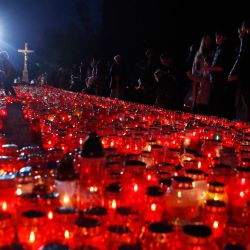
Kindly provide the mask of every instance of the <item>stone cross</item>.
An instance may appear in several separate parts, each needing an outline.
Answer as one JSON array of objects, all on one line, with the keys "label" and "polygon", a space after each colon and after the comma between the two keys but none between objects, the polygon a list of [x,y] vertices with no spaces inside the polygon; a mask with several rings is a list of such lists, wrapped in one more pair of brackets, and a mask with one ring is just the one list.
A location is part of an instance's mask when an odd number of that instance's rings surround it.
[{"label": "stone cross", "polygon": [[19,54],[20,53],[23,53],[24,55],[24,66],[22,78],[22,82],[27,83],[29,82],[28,71],[27,63],[28,59],[28,55],[29,53],[33,53],[35,51],[33,50],[28,50],[28,44],[26,41],[25,45],[25,49],[18,49]]}]

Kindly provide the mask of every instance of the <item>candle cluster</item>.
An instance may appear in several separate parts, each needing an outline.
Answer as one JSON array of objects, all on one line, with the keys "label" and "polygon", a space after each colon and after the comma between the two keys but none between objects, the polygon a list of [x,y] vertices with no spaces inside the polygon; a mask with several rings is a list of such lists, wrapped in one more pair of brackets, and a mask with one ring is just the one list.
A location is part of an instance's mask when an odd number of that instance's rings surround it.
[{"label": "candle cluster", "polygon": [[[17,243],[28,249],[36,250],[45,248],[49,244],[60,244],[71,249],[122,249],[169,249],[173,250],[188,249],[235,249],[229,247],[249,247],[250,221],[250,126],[242,122],[185,113],[168,111],[148,106],[124,102],[120,100],[85,95],[47,87],[31,87],[24,86],[16,88],[22,106],[24,118],[28,121],[31,136],[38,144],[20,148],[16,145],[6,143],[4,134],[0,134],[0,248]],[[5,98],[0,107],[0,127],[7,114],[6,105],[14,100]]]}]

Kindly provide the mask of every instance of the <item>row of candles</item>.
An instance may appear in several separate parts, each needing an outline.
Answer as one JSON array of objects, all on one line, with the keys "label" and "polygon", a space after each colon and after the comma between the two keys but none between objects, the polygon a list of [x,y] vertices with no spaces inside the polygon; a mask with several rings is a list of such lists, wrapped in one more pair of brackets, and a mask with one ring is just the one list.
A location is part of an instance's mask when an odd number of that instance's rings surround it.
[{"label": "row of candles", "polygon": [[[225,249],[247,249],[250,232],[250,167],[249,163],[250,143],[249,125],[242,122],[168,111],[122,101],[74,93],[47,88],[18,87],[17,92],[23,107],[24,117],[29,121],[31,134],[39,145],[19,149],[17,145],[5,145],[5,135],[0,135],[0,190],[0,247],[18,242],[28,249],[38,249],[50,242],[60,243],[71,249],[83,249],[87,246],[94,249]],[[0,109],[0,120],[8,116],[5,107],[11,99],[5,98]]]}]

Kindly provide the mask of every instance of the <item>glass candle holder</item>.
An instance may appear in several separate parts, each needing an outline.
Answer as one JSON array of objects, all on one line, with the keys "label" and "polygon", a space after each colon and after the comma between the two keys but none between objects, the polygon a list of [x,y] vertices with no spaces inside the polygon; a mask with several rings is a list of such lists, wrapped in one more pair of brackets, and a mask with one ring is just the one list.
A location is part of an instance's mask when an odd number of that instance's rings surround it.
[{"label": "glass candle holder", "polygon": [[202,219],[203,223],[209,225],[212,230],[213,234],[213,237],[217,239],[224,237],[225,237],[225,233],[226,225],[228,219],[226,207],[226,203],[222,201],[208,200],[204,203],[204,208],[202,212]]},{"label": "glass candle holder", "polygon": [[16,187],[16,183],[15,174],[13,173],[6,173],[4,174],[0,174],[0,193],[1,191],[0,200],[0,211],[5,212],[7,212],[13,214],[15,210],[15,206],[16,202],[15,197]]},{"label": "glass candle holder", "polygon": [[169,224],[161,222],[155,222],[148,225],[144,233],[142,241],[143,249],[154,250],[175,250],[174,235],[173,229],[172,228]]},{"label": "glass candle holder", "polygon": [[182,176],[177,176],[172,178],[172,182],[171,187],[167,190],[165,198],[165,207],[166,209],[165,214],[166,220],[171,221],[175,225],[181,225],[191,220],[198,215],[199,209],[199,202],[196,190],[193,187],[193,181],[191,178]]},{"label": "glass candle holder", "polygon": [[195,249],[204,250],[208,250],[212,249],[215,250],[219,250],[219,249],[215,242],[213,241],[212,236],[212,231],[210,227],[205,225],[188,224],[183,227],[183,232],[181,232],[176,243],[176,250],[186,249],[187,250],[197,250]]},{"label": "glass candle holder", "polygon": [[79,216],[75,223],[76,226],[75,233],[76,246],[79,247],[82,245],[89,246],[100,249],[106,249],[106,244],[103,230],[102,232],[101,222],[94,218],[87,218],[81,215],[79,215]]},{"label": "glass candle holder", "polygon": [[12,244],[14,242],[15,238],[15,233],[13,220],[11,214],[7,212],[0,212],[0,248],[5,247]]},{"label": "glass candle holder", "polygon": [[19,243],[23,245],[25,249],[30,249],[35,250],[45,244],[48,238],[48,231],[46,228],[46,213],[36,210],[29,210],[31,211],[26,211],[22,213],[21,217],[18,220],[18,224],[17,228],[18,234],[18,239]]},{"label": "glass candle holder", "polygon": [[0,158],[0,174],[12,172],[16,171],[16,169],[14,165],[14,158],[11,156],[7,156],[1,155]]},{"label": "glass candle holder", "polygon": [[164,209],[163,206],[163,190],[158,186],[149,186],[151,187],[147,187],[146,196],[146,206],[144,212],[144,219],[145,223],[149,223],[154,222],[161,221],[162,219]]}]

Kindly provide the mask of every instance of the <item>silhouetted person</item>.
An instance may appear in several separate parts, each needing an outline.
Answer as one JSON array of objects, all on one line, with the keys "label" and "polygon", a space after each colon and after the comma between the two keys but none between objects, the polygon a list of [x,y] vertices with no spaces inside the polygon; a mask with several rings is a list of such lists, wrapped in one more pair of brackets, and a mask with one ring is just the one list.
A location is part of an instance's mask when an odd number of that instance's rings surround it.
[{"label": "silhouetted person", "polygon": [[212,86],[211,98],[211,102],[212,114],[221,117],[234,118],[235,114],[234,107],[234,103],[229,96],[227,89],[227,77],[232,66],[234,58],[234,50],[231,46],[228,40],[228,37],[225,31],[219,31],[215,33],[215,38],[217,46],[215,52],[212,62],[211,67],[204,67],[204,70],[210,72],[210,78]]},{"label": "silhouetted person", "polygon": [[116,55],[114,58],[114,61],[111,67],[110,72],[110,88],[111,92],[110,93],[110,97],[115,98],[122,98],[123,96],[125,85],[125,81],[124,77],[125,72],[124,71],[124,67],[122,63],[122,59],[120,55]]},{"label": "silhouetted person", "polygon": [[158,69],[154,74],[155,79],[157,83],[156,97],[155,104],[156,106],[168,109],[173,109],[175,110],[180,108],[180,91],[179,84],[177,79],[178,75],[178,73],[175,67],[173,59],[170,55],[166,54],[163,54],[160,56],[160,60],[162,64],[161,69]]},{"label": "silhouetted person", "polygon": [[231,71],[229,75],[228,80],[232,82],[237,81],[239,82],[242,96],[245,107],[245,116],[244,120],[249,121],[250,121],[250,73],[249,69],[250,61],[250,20],[246,20],[244,23],[243,21],[240,32],[240,41],[241,39],[240,49],[237,58]]},{"label": "silhouetted person", "polygon": [[14,68],[9,59],[9,56],[7,52],[3,51],[0,54],[2,78],[5,94],[8,95],[16,96],[16,93],[12,85],[14,81],[15,76],[15,72]]}]

